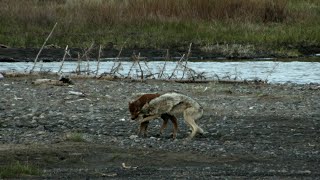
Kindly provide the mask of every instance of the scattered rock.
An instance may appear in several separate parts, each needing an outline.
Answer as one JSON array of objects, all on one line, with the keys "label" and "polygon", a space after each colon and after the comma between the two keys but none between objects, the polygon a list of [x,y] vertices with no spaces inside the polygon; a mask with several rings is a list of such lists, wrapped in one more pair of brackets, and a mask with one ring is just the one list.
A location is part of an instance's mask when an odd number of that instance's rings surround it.
[{"label": "scattered rock", "polygon": [[[38,144],[55,145],[66,141],[65,134],[75,131],[81,135],[81,139],[93,146],[97,145],[105,147],[115,146],[122,150],[129,149],[123,158],[121,152],[113,151],[109,149],[99,152],[94,150],[83,153],[95,153],[96,158],[110,157],[100,161],[96,159],[89,162],[110,162],[114,160],[135,157],[130,161],[125,161],[134,167],[138,166],[131,162],[145,162],[154,159],[159,161],[152,162],[163,168],[163,164],[168,165],[167,175],[164,179],[181,178],[188,177],[182,173],[204,173],[205,177],[224,175],[235,175],[242,177],[244,173],[250,172],[260,178],[282,175],[292,177],[300,176],[316,177],[318,159],[320,151],[317,151],[319,134],[320,93],[317,89],[319,85],[315,84],[311,86],[295,85],[265,85],[258,88],[254,85],[240,84],[206,84],[206,91],[194,89],[194,84],[183,84],[153,81],[147,82],[124,82],[120,80],[73,79],[73,86],[63,86],[29,85],[37,76],[27,77],[7,77],[0,81],[0,132],[1,144]],[[133,93],[142,92],[149,92],[153,85],[158,92],[166,92],[175,90],[193,97],[204,107],[204,116],[196,123],[205,130],[204,136],[197,136],[192,140],[187,142],[183,140],[188,136],[189,128],[179,116],[178,119],[179,128],[177,139],[173,141],[170,137],[172,126],[171,122],[160,137],[156,137],[162,124],[160,120],[149,121],[147,138],[138,137],[137,133],[139,126],[135,121],[129,121],[128,103]],[[125,169],[118,162],[117,167],[102,166],[105,174],[115,171],[121,179],[124,171],[130,176],[134,168]],[[139,172],[144,175],[159,172],[152,167]],[[174,163],[181,159],[186,160],[174,170],[170,163]],[[131,154],[145,149],[144,159]],[[55,79],[51,76],[40,76],[44,79]],[[232,89],[232,94],[228,93],[225,89]],[[166,155],[158,154],[166,151]],[[144,167],[139,166],[137,171]],[[173,176],[173,172],[179,175]],[[176,155],[170,157],[171,153]]]}]

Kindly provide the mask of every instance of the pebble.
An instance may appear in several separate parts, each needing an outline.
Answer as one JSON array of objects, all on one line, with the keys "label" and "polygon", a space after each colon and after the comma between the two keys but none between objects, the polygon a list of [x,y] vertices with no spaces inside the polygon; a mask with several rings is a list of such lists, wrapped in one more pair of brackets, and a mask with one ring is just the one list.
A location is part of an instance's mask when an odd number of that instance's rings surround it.
[{"label": "pebble", "polygon": [[[4,99],[0,102],[5,111],[0,111],[0,132],[1,143],[37,143],[41,142],[50,143],[63,141],[63,134],[76,132],[87,135],[84,137],[94,143],[119,146],[125,148],[131,147],[138,148],[149,148],[175,152],[201,153],[214,157],[228,157],[232,154],[247,157],[254,155],[265,154],[267,159],[269,154],[264,151],[275,151],[275,156],[282,154],[286,159],[290,155],[296,157],[291,147],[293,141],[300,158],[305,158],[306,154],[316,158],[318,153],[312,154],[316,146],[313,141],[305,141],[318,138],[314,132],[319,128],[318,118],[320,106],[320,92],[316,90],[318,85],[309,88],[299,89],[300,86],[270,86],[266,85],[262,87],[226,84],[205,85],[209,87],[203,93],[203,88],[194,88],[198,84],[185,84],[165,83],[161,82],[161,86],[150,83],[143,83],[131,84],[130,88],[127,87],[128,83],[121,84],[117,81],[92,81],[90,85],[81,81],[75,80],[74,85],[69,87],[46,86],[31,86],[27,83],[12,83],[6,78],[1,81],[0,88],[5,84],[10,84],[10,91],[0,91],[0,97]],[[188,135],[188,127],[184,122],[182,117],[178,117],[178,134],[177,139],[173,140],[169,136],[172,131],[172,124],[169,120],[168,126],[160,137],[156,137],[162,124],[161,120],[150,121],[147,138],[141,138],[137,135],[138,124],[129,120],[128,103],[133,92],[150,92],[150,89],[163,92],[180,89],[182,93],[195,97],[204,108],[204,116],[196,122],[206,133],[202,136],[196,136],[193,140],[186,142],[185,139]],[[285,143],[288,138],[293,138],[289,145]],[[232,89],[232,95],[225,92],[226,89]],[[308,174],[308,171],[301,171],[300,174]],[[24,100],[14,100],[15,96]],[[292,127],[298,132],[291,132]],[[261,99],[261,94],[266,95]],[[86,97],[80,97],[83,93]],[[280,146],[285,148],[279,150]]]}]

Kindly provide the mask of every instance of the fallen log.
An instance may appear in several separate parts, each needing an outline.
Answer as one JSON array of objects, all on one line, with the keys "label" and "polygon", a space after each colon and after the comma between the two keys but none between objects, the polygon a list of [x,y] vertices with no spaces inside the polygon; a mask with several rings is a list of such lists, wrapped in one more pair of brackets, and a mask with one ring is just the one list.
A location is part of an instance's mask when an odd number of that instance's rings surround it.
[{"label": "fallen log", "polygon": [[52,85],[61,86],[68,85],[68,83],[64,83],[63,81],[48,79],[37,79],[31,83],[37,85],[43,84]]}]

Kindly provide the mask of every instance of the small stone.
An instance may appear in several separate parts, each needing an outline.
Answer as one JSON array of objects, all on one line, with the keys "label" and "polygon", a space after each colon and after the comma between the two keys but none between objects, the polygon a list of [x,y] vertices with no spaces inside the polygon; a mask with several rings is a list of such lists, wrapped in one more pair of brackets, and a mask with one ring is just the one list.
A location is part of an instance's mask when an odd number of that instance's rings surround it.
[{"label": "small stone", "polygon": [[66,122],[63,120],[59,120],[58,123],[63,124]]},{"label": "small stone", "polygon": [[137,135],[132,135],[128,138],[132,140],[137,138],[139,136]]},{"label": "small stone", "polygon": [[39,131],[38,130],[37,135],[40,135],[45,134],[45,131]]}]

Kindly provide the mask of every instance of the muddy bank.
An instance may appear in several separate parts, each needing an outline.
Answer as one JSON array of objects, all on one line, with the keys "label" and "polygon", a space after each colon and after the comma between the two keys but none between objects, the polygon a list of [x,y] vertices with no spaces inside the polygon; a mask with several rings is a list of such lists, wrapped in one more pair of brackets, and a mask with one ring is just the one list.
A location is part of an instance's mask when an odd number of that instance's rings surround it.
[{"label": "muddy bank", "polygon": [[[304,58],[313,57],[320,52],[320,48],[316,46],[309,46],[307,47],[303,46],[292,49],[288,49],[288,52],[284,52],[280,53],[275,50],[254,48],[247,50],[242,45],[234,45],[235,47],[230,46],[230,48],[222,46],[223,47],[204,47],[197,45],[193,45],[190,54],[189,60],[217,60],[248,59],[271,58],[281,59],[300,58]],[[183,55],[188,53],[188,45],[181,47],[171,47],[167,49],[163,48],[158,49],[138,48],[120,48],[106,47],[102,49],[101,58],[114,58],[118,56],[121,49],[120,56],[127,60],[134,54],[141,54],[141,57],[151,60],[164,60],[168,59],[175,60],[179,60]],[[0,48],[0,62],[33,62],[39,51],[37,48],[13,48],[7,47],[5,48]],[[54,47],[44,48],[38,59],[46,62],[61,61],[64,54],[64,48]],[[85,49],[75,48],[70,48],[70,55],[66,56],[66,60],[71,61],[77,60],[79,54],[83,56]],[[89,58],[96,60],[98,56],[98,47],[94,47],[88,54]]]},{"label": "muddy bank", "polygon": [[[223,178],[314,178],[320,178],[318,167],[320,156],[320,131],[320,93],[318,85],[301,85],[287,84],[283,85],[253,84],[193,83],[176,83],[159,81],[134,82],[129,80],[73,79],[74,84],[65,86],[43,85],[35,85],[31,82],[38,78],[58,78],[53,76],[39,75],[40,76],[6,77],[0,81],[0,146],[1,168],[17,161],[38,167],[42,174],[31,176],[24,176],[24,178],[75,178],[84,177],[91,178],[106,177],[118,179],[125,178],[139,179],[144,178],[198,178],[202,179]],[[190,143],[183,140],[190,132],[180,116],[178,121],[179,129],[177,139],[173,141],[170,137],[172,130],[171,123],[162,136],[158,136],[161,120],[155,120],[150,123],[148,138],[136,137],[138,125],[129,119],[127,104],[133,95],[140,92],[167,92],[178,91],[194,98],[204,107],[204,116],[197,122],[205,131],[204,136],[197,136]]]}]

